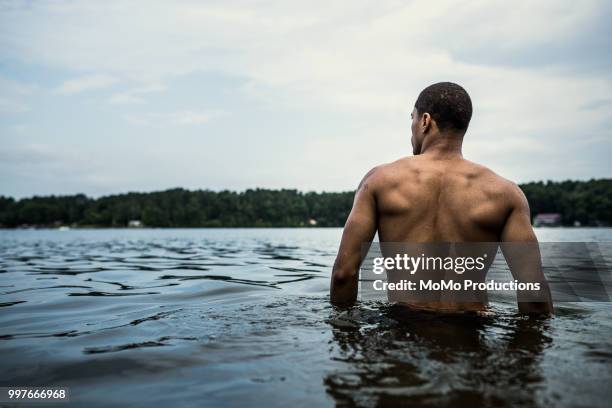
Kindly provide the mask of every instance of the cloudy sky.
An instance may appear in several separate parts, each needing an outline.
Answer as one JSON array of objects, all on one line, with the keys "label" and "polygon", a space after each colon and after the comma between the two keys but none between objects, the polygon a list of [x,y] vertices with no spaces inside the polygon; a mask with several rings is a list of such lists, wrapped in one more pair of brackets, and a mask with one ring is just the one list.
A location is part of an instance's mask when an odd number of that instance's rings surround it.
[{"label": "cloudy sky", "polygon": [[82,192],[93,196],[126,191],[148,191],[175,187],[243,190],[251,187],[351,190],[371,167],[410,154],[410,113],[419,90],[436,81],[453,81],[462,84],[472,96],[474,111],[463,154],[516,181],[579,179],[612,176],[612,23],[612,8],[607,1],[460,1],[220,1],[166,2],[136,1],[0,1],[0,195],[22,197],[37,194],[64,194]]}]

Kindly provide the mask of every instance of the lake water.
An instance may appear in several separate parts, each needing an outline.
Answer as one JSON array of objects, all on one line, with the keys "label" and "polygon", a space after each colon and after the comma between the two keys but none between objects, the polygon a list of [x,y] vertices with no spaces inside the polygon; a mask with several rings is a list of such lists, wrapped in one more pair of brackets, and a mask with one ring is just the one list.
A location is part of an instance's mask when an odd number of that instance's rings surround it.
[{"label": "lake water", "polygon": [[[338,229],[199,229],[191,230],[144,230],[0,231],[0,386],[70,386],[71,406],[237,406],[446,406],[609,406],[612,391],[612,302],[559,303],[554,319],[540,320],[517,316],[515,303],[507,300],[492,303],[492,317],[454,316],[400,311],[381,302],[361,302],[349,310],[337,310],[328,303],[329,277],[342,230]],[[612,229],[537,229],[541,241],[612,241]]]}]

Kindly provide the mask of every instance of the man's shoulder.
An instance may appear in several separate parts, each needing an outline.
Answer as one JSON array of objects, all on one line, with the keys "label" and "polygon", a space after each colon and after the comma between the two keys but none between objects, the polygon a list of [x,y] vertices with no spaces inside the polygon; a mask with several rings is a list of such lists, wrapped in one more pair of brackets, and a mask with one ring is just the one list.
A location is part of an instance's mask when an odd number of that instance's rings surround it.
[{"label": "man's shoulder", "polygon": [[413,164],[414,158],[410,157],[405,157],[392,162],[380,164],[374,167],[367,172],[360,183],[360,187],[367,184],[369,187],[382,186],[387,186],[400,176],[400,171],[409,171]]},{"label": "man's shoulder", "polygon": [[481,185],[484,186],[494,194],[502,197],[509,202],[516,203],[524,199],[524,195],[517,183],[502,176],[486,166],[466,160],[472,168],[475,175],[482,181]]}]

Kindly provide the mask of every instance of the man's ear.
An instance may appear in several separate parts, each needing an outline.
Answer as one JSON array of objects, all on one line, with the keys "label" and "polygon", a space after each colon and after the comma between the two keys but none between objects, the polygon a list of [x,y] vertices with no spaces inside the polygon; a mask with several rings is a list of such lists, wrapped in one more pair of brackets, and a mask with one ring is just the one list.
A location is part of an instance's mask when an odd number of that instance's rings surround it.
[{"label": "man's ear", "polygon": [[432,119],[430,114],[428,113],[424,113],[422,116],[421,121],[421,125],[423,133],[427,133],[430,129],[431,127],[431,123]]}]

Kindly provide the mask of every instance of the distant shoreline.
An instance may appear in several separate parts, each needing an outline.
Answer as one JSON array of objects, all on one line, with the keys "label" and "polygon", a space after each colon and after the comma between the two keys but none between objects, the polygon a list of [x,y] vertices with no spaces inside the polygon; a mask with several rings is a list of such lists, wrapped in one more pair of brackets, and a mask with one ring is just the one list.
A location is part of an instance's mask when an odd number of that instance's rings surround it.
[{"label": "distant shoreline", "polygon": [[[63,196],[37,196],[18,200],[0,195],[0,228],[121,228],[125,227],[180,228],[289,228],[342,227],[352,207],[354,192],[303,192],[296,189],[250,189],[238,192],[232,191],[190,190],[177,188],[168,190],[145,193],[135,192],[91,198],[83,194]],[[612,226],[612,179],[593,179],[588,181],[534,182],[519,185],[530,204],[532,221],[535,226],[598,227]]]}]

